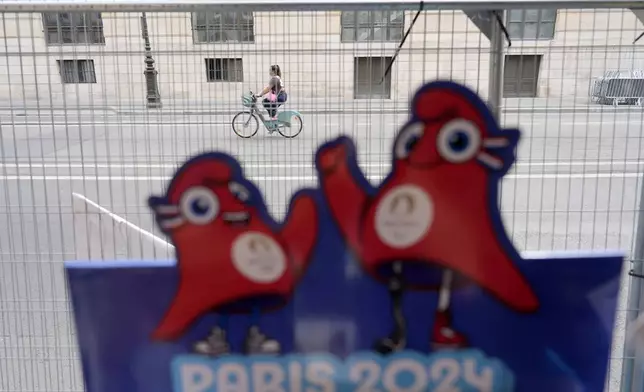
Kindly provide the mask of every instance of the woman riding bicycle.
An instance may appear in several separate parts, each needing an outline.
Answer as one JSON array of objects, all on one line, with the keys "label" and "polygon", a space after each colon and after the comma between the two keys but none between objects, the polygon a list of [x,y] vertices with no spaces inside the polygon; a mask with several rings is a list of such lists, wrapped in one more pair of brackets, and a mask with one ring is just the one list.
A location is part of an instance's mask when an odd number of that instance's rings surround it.
[{"label": "woman riding bicycle", "polygon": [[277,112],[277,108],[287,101],[287,94],[283,83],[281,79],[281,71],[279,65],[271,65],[269,72],[270,75],[269,84],[263,89],[261,93],[256,96],[261,97],[269,93],[268,97],[263,100],[263,105],[272,119],[275,119]]}]

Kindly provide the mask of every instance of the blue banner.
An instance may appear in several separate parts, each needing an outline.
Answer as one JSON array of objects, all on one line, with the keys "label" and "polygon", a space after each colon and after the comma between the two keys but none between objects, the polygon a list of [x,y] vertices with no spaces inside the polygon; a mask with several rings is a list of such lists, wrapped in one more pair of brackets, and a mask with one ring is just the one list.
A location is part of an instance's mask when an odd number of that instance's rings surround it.
[{"label": "blue banner", "polygon": [[354,141],[343,136],[322,145],[313,158],[318,171],[319,187],[294,193],[284,222],[277,222],[268,212],[260,190],[245,177],[239,163],[231,156],[214,152],[193,157],[178,170],[163,195],[152,195],[148,201],[158,224],[176,248],[177,261],[104,262],[72,261],[66,266],[88,392],[150,392],[469,391],[571,392],[603,391],[623,256],[609,253],[567,253],[520,256],[507,235],[497,203],[500,180],[513,164],[520,131],[500,128],[481,99],[467,88],[450,82],[433,82],[422,87],[411,102],[410,117],[393,141],[391,173],[377,186],[371,184],[359,166]]}]

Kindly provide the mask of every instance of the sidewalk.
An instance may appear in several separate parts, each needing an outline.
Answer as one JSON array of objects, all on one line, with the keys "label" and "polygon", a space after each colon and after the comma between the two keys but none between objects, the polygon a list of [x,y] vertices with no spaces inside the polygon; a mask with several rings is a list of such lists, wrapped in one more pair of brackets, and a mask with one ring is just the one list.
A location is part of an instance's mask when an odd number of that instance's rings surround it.
[{"label": "sidewalk", "polygon": [[[164,115],[226,115],[233,114],[243,109],[238,101],[211,102],[203,101],[179,101],[162,99],[163,107],[159,109],[147,109],[143,103],[135,103],[121,102],[116,104],[73,105],[69,103],[67,107],[60,105],[53,106],[43,103],[38,106],[37,102],[22,103],[24,106],[11,105],[5,101],[0,103],[0,111],[27,112],[40,111],[41,113],[54,112],[60,114],[69,111],[82,111],[105,112],[122,115],[141,115],[145,114]],[[506,113],[564,113],[621,112],[644,111],[644,107],[629,105],[613,106],[590,103],[588,98],[573,99],[569,98],[509,98],[504,100],[502,111]],[[335,100],[315,99],[297,100],[293,99],[285,104],[284,109],[297,110],[304,114],[367,114],[380,113],[391,114],[406,113],[408,109],[408,102],[401,100]]]}]

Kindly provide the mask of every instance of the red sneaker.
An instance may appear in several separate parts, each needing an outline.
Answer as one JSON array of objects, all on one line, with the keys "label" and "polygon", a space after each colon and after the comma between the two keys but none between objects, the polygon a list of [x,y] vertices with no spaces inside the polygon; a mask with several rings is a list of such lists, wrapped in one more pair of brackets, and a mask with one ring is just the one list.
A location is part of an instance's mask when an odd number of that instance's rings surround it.
[{"label": "red sneaker", "polygon": [[454,330],[451,325],[451,317],[448,311],[436,311],[432,335],[430,344],[435,349],[452,349],[464,347],[468,345],[467,338],[462,334]]}]

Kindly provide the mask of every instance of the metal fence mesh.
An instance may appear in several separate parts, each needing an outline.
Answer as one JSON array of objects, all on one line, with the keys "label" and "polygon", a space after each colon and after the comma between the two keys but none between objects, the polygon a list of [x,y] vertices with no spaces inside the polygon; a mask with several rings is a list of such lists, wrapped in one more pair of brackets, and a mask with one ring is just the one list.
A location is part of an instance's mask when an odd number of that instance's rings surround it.
[{"label": "metal fence mesh", "polygon": [[[168,12],[106,12],[78,13],[62,8],[54,14],[0,12],[0,391],[82,391],[83,385],[63,272],[63,260],[168,259],[173,251],[156,229],[145,202],[148,195],[160,192],[173,169],[189,156],[207,150],[221,150],[238,155],[248,175],[262,188],[271,212],[281,217],[289,196],[299,187],[315,184],[312,153],[322,140],[344,133],[356,138],[362,167],[376,182],[389,168],[391,139],[406,117],[409,95],[424,81],[445,77],[467,84],[486,98],[490,89],[490,42],[462,10],[423,10],[388,75],[383,74],[417,11],[359,10],[282,11],[277,5],[273,11],[247,9]],[[607,72],[644,69],[643,45],[632,42],[644,28],[631,9],[508,10],[505,23],[512,43],[504,55],[503,124],[520,125],[524,132],[515,167],[504,181],[501,196],[502,212],[515,244],[520,250],[621,249],[632,252],[642,174],[642,108],[636,105],[611,107],[593,103],[589,94],[592,81]],[[262,130],[253,139],[241,139],[233,133],[229,121],[241,109],[241,94],[267,85],[270,65],[279,64],[289,98],[284,107],[302,112],[305,130],[293,140]],[[607,390],[620,390],[629,280],[624,277]]]}]

